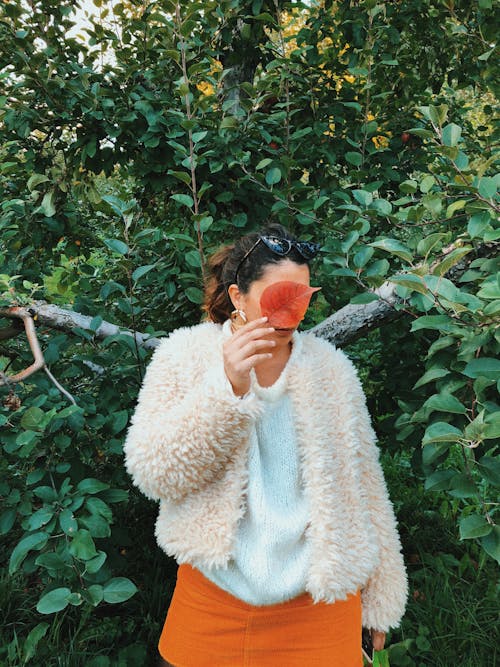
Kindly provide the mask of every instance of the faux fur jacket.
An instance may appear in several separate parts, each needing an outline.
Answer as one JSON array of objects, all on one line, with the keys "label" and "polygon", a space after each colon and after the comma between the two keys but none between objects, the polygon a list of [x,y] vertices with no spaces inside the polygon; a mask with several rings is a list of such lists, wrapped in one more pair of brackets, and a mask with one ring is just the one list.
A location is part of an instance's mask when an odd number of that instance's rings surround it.
[{"label": "faux fur jacket", "polygon": [[[252,393],[242,399],[234,395],[223,369],[222,343],[230,335],[229,321],[222,325],[207,323],[177,330],[161,342],[149,364],[124,447],[126,468],[143,494],[161,503],[154,533],[161,548],[180,563],[224,566],[230,559],[238,522],[244,514],[250,425],[264,410],[263,400]],[[342,351],[311,334],[294,332],[293,349],[287,370],[305,493],[311,513],[306,536],[310,543],[311,560],[305,588],[316,601],[334,602],[362,588],[363,626],[383,631],[398,626],[405,608],[408,583],[393,509],[388,494],[363,391],[353,364]]]}]

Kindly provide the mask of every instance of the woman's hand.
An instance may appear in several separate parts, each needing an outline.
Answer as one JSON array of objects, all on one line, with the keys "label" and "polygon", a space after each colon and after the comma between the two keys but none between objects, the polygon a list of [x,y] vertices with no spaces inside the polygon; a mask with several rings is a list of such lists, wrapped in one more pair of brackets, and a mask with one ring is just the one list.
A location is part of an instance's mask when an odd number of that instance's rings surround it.
[{"label": "woman's hand", "polygon": [[371,633],[372,643],[375,651],[379,651],[383,649],[385,644],[386,633],[384,632],[371,629]]},{"label": "woman's hand", "polygon": [[274,328],[266,326],[267,318],[265,317],[250,322],[237,330],[223,345],[224,369],[236,396],[243,396],[250,390],[250,370],[261,362],[272,357],[272,353],[268,351],[276,345],[275,341],[263,338],[274,331]]}]

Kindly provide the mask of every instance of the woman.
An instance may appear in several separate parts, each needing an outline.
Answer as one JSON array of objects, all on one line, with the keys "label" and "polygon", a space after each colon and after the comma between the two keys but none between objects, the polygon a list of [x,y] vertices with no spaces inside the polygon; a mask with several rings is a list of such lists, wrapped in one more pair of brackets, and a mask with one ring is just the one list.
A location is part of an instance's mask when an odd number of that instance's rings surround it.
[{"label": "woman", "polygon": [[292,667],[302,665],[361,667],[361,625],[370,629],[376,650],[383,647],[387,630],[398,625],[406,603],[407,581],[393,510],[387,492],[362,388],[353,366],[344,353],[323,340],[290,327],[275,329],[262,317],[260,299],[264,289],[282,280],[309,286],[309,262],[320,246],[295,240],[283,226],[271,225],[257,234],[252,233],[218,252],[210,261],[211,277],[206,288],[207,322],[177,330],[160,344],[147,370],[125,446],[126,466],[138,488],[161,504],[155,532],[159,545],[180,564],[176,587],[158,647],[163,659],[176,667],[253,666]]}]

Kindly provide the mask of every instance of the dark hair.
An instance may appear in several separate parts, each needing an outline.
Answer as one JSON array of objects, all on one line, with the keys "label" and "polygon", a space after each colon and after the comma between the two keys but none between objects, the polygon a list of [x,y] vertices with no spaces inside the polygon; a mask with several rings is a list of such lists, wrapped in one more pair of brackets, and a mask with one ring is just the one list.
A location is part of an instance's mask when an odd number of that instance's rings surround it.
[{"label": "dark hair", "polygon": [[[228,287],[235,282],[236,271],[242,259],[257,241],[260,236],[275,236],[292,241],[297,241],[284,226],[276,223],[268,225],[257,232],[250,233],[240,238],[236,243],[224,246],[211,256],[208,261],[209,276],[206,283],[203,309],[207,314],[208,319],[217,323],[222,323],[229,318],[234,308],[228,294]],[[290,260],[298,264],[308,264],[307,260],[301,255],[295,247],[284,257],[274,253],[263,243],[259,243],[239,267],[237,284],[241,292],[246,294],[250,288],[251,283],[261,278],[267,266],[271,264],[276,264],[286,259]]]}]

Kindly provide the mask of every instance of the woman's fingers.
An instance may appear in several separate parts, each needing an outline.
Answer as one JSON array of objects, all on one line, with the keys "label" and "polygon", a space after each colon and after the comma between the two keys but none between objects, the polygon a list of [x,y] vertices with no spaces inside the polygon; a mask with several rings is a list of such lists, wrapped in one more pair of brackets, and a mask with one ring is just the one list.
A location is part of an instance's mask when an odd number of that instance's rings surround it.
[{"label": "woman's fingers", "polygon": [[258,339],[256,340],[252,340],[240,348],[239,352],[244,360],[261,350],[267,348],[272,348],[276,345],[275,341],[268,339]]},{"label": "woman's fingers", "polygon": [[241,327],[233,334],[232,338],[236,339],[257,328],[265,326],[266,322],[268,321],[268,317],[262,317],[255,320],[250,321]]},{"label": "woman's fingers", "polygon": [[268,319],[263,317],[246,324],[235,332],[224,344],[223,348],[225,372],[236,394],[241,395],[247,392],[250,384],[250,371],[253,367],[272,356],[271,351],[276,342],[266,337],[274,331],[273,327],[266,326]]},{"label": "woman's fingers", "polygon": [[263,361],[271,358],[273,353],[262,353],[260,354],[256,354],[246,358],[242,363],[242,368],[244,371],[248,372],[254,367]]}]

